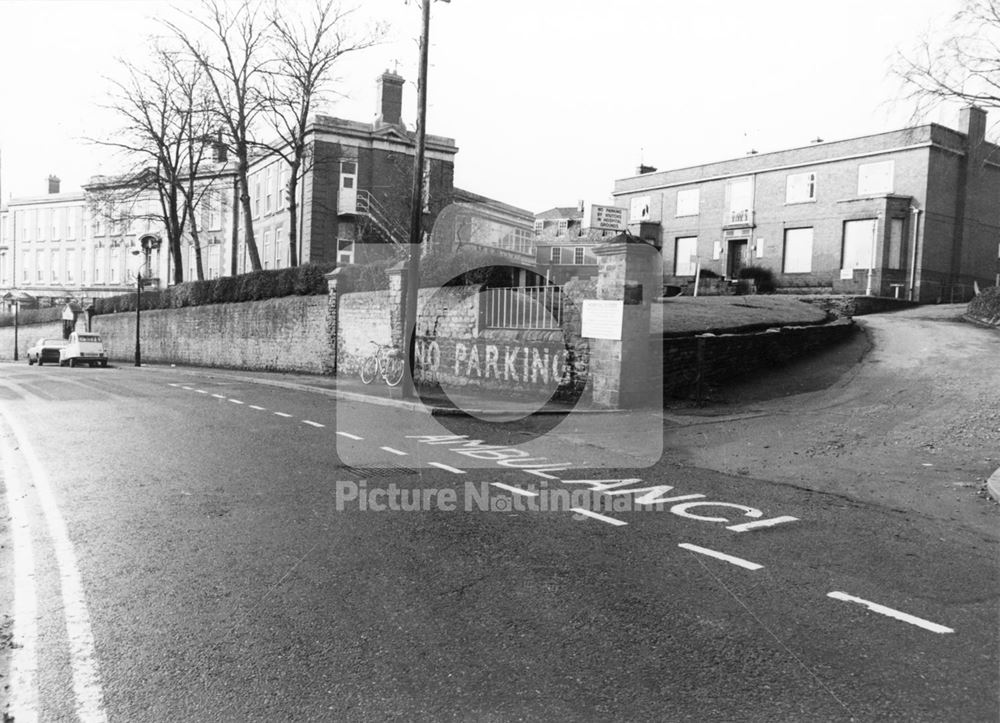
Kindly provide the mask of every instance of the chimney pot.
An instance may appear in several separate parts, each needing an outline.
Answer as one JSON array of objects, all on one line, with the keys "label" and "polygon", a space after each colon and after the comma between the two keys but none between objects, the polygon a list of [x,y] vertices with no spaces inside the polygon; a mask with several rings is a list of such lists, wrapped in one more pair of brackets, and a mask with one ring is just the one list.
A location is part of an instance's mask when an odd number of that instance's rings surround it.
[{"label": "chimney pot", "polygon": [[48,180],[48,194],[56,194],[60,193],[60,185],[61,179],[54,175],[50,175],[47,180]]}]

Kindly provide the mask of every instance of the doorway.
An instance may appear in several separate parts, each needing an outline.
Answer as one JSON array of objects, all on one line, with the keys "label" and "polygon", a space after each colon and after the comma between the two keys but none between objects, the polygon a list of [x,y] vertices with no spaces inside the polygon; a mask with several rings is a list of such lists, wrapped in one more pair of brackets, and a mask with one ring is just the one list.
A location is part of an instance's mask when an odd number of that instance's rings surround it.
[{"label": "doorway", "polygon": [[748,239],[735,239],[729,240],[728,245],[727,276],[730,278],[738,278],[739,271],[750,264]]}]

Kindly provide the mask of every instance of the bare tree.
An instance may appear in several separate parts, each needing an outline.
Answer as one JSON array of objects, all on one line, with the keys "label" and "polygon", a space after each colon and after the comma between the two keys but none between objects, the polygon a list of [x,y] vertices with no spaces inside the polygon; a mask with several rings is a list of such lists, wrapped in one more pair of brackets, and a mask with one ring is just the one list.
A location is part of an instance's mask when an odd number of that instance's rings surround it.
[{"label": "bare tree", "polygon": [[[147,68],[125,63],[126,77],[122,80],[112,80],[114,102],[109,106],[118,116],[122,124],[114,135],[93,142],[117,149],[127,157],[130,167],[122,176],[95,184],[92,190],[93,211],[104,216],[111,224],[130,224],[138,219],[155,217],[162,222],[172,263],[174,284],[184,281],[181,246],[186,222],[191,213],[189,206],[196,201],[186,190],[189,180],[198,174],[204,147],[203,127],[206,117],[201,86],[202,76],[197,67],[188,67],[173,53],[157,47]],[[159,206],[159,213],[151,213],[147,207],[139,208],[139,200],[155,196]]]},{"label": "bare tree", "polygon": [[251,151],[254,146],[254,133],[256,124],[263,107],[263,75],[267,72],[268,56],[268,22],[260,20],[260,0],[244,0],[231,8],[218,0],[203,0],[201,14],[183,13],[209,38],[209,45],[205,46],[183,27],[171,21],[163,21],[165,25],[204,71],[215,102],[220,125],[226,130],[236,161],[236,173],[239,181],[245,240],[252,268],[257,271],[262,268],[254,234],[248,178]]},{"label": "bare tree", "polygon": [[354,8],[345,9],[335,0],[315,0],[306,17],[285,17],[279,4],[274,5],[270,14],[272,46],[276,62],[267,74],[267,118],[278,142],[267,144],[268,151],[280,157],[289,165],[288,184],[284,190],[289,217],[288,236],[290,265],[297,265],[298,215],[297,189],[300,179],[308,169],[310,161],[306,137],[312,111],[330,90],[334,80],[331,75],[336,62],[345,55],[371,47],[381,41],[387,28],[380,24],[366,31],[355,32],[349,25]]},{"label": "bare tree", "polygon": [[932,108],[944,102],[958,102],[986,108],[1000,108],[1000,0],[969,0],[963,9],[953,16],[947,28],[948,35],[943,40],[935,41],[926,36],[921,39],[917,47],[909,53],[899,52],[890,72],[903,82],[904,99],[914,104],[914,116],[919,118]]}]

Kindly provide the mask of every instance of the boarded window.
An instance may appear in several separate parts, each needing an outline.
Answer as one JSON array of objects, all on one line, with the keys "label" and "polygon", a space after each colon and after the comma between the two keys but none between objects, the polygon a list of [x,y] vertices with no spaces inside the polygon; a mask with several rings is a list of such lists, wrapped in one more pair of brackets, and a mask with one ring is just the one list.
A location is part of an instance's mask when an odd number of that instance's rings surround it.
[{"label": "boarded window", "polygon": [[789,175],[786,180],[786,203],[798,203],[814,201],[816,197],[816,173],[810,172]]},{"label": "boarded window", "polygon": [[891,193],[894,189],[894,161],[885,161],[876,163],[860,164],[858,172],[858,195],[864,195],[886,193]]},{"label": "boarded window", "polygon": [[843,254],[842,269],[866,269],[870,267],[873,258],[872,250],[876,228],[877,219],[864,219],[844,222]]},{"label": "boarded window", "polygon": [[700,189],[694,188],[681,190],[677,191],[676,208],[676,217],[698,215],[699,211],[700,193]]},{"label": "boarded window", "polygon": [[804,228],[786,229],[784,241],[783,273],[807,273],[811,271],[813,248],[813,228]]},{"label": "boarded window", "polygon": [[694,276],[697,262],[697,242],[698,240],[696,236],[688,236],[686,237],[677,237],[675,245],[675,267],[674,274],[677,276]]}]

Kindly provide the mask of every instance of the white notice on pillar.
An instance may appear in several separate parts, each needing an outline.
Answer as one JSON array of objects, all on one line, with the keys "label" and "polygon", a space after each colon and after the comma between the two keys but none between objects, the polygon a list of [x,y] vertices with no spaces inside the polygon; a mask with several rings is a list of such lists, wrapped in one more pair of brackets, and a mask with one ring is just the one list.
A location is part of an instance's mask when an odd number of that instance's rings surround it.
[{"label": "white notice on pillar", "polygon": [[620,300],[583,300],[582,309],[582,337],[600,339],[621,340],[624,302]]}]

